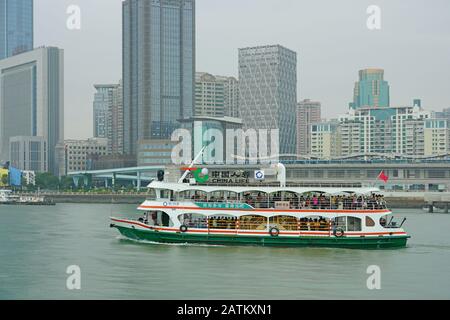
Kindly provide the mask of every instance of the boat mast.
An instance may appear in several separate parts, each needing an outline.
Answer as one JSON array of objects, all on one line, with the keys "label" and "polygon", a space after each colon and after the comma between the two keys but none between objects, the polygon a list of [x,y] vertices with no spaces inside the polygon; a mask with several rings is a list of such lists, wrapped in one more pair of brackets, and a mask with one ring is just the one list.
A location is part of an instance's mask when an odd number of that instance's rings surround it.
[{"label": "boat mast", "polygon": [[[192,161],[188,168],[189,169],[191,169],[202,155],[206,147],[205,145],[198,154]],[[178,183],[182,183],[184,179],[185,179],[187,175],[190,171],[191,170],[186,170],[182,176],[179,180]]]}]

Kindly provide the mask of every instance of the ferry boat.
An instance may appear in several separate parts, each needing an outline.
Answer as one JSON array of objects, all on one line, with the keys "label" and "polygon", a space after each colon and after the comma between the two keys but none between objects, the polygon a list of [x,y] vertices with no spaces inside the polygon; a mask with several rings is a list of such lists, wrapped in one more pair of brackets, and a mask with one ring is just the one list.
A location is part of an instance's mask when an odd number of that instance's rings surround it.
[{"label": "ferry boat", "polygon": [[0,205],[55,205],[54,202],[42,196],[28,195],[20,195],[14,194],[13,190],[0,190]]},{"label": "ferry boat", "polygon": [[138,208],[142,215],[139,219],[111,218],[111,227],[117,229],[124,236],[130,239],[164,243],[185,243],[223,245],[245,245],[291,247],[303,247],[307,246],[370,249],[393,248],[405,247],[409,236],[402,227],[406,219],[395,221],[378,188],[294,187],[286,186],[284,176],[278,186],[243,186],[205,185],[192,183],[156,181],[151,182],[148,187],[153,196],[141,204]]}]

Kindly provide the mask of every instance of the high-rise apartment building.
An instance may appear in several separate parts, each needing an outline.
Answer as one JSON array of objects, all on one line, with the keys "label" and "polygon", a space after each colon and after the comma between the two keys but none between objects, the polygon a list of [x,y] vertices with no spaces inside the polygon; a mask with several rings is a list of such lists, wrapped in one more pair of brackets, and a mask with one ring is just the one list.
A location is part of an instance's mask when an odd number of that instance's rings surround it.
[{"label": "high-rise apartment building", "polygon": [[97,84],[93,86],[96,90],[94,95],[93,110],[93,136],[99,138],[106,138],[107,134],[107,124],[108,114],[112,105],[112,98],[113,90],[118,86],[109,84],[108,85],[102,84]]},{"label": "high-rise apartment building", "polygon": [[239,113],[239,94],[238,81],[234,77],[220,76],[215,76],[208,73],[198,72],[196,76],[195,105],[195,116],[200,116],[223,117],[223,116],[236,117]]},{"label": "high-rise apartment building", "polygon": [[336,121],[328,121],[324,122],[314,123],[310,125],[310,150],[309,155],[321,159],[331,159],[336,157],[340,155],[340,144],[339,123]]},{"label": "high-rise apartment building", "polygon": [[94,137],[99,138],[106,138],[108,141],[108,153],[115,154],[123,154],[123,130],[124,132],[123,116],[122,81],[118,84],[100,84],[94,85],[96,91],[94,95],[93,109],[94,113]]},{"label": "high-rise apartment building", "polygon": [[33,0],[0,0],[0,59],[2,59],[16,55],[28,51],[33,50],[33,39],[34,35],[33,30]]},{"label": "high-rise apartment building", "polygon": [[390,107],[390,95],[388,82],[384,80],[384,70],[372,68],[370,69],[364,69],[359,71],[359,81],[355,83],[354,92],[354,98],[352,103],[350,103],[350,107],[354,109],[365,107]]},{"label": "high-rise apartment building", "polygon": [[108,153],[115,155],[120,155],[124,153],[124,123],[123,100],[123,84],[121,80],[117,86],[113,89],[112,96],[112,103],[110,107],[110,112],[108,113],[107,124]]},{"label": "high-rise apartment building", "polygon": [[307,156],[311,151],[311,123],[317,123],[321,121],[321,106],[320,102],[313,101],[306,99],[298,103],[296,116],[297,118],[297,156]]},{"label": "high-rise apartment building", "polygon": [[447,155],[450,151],[450,126],[446,119],[426,119],[425,122],[423,138],[424,144],[424,156],[439,155]]},{"label": "high-rise apartment building", "polygon": [[195,0],[125,0],[123,4],[123,85],[124,117],[124,149],[127,154],[136,154],[139,140],[157,139],[157,140],[170,138],[172,132],[181,125],[177,120],[192,116],[194,107],[195,57]]},{"label": "high-rise apartment building", "polygon": [[444,146],[448,146],[447,142],[448,132],[445,120],[440,121],[431,117],[431,112],[425,111],[417,106],[413,107],[392,107],[386,108],[368,107],[351,110],[348,114],[344,115],[339,118],[339,129],[341,145],[340,150],[342,156],[350,156],[360,154],[396,154],[416,156],[425,155],[439,154],[445,151]]},{"label": "high-rise apartment building", "polygon": [[47,142],[48,170],[57,175],[58,169],[56,158],[56,145],[64,140],[64,65],[63,50],[53,47],[43,47],[31,51],[0,60],[0,159],[4,162],[10,159],[9,147],[10,137],[42,137]]},{"label": "high-rise apartment building", "polygon": [[224,86],[224,112],[225,116],[236,118],[240,118],[239,103],[239,83],[237,79],[233,77],[227,76],[216,76],[216,80],[223,82]]},{"label": "high-rise apartment building", "polygon": [[225,96],[224,81],[217,81],[216,77],[210,74],[206,73],[196,73],[195,98],[195,110],[194,114],[197,116],[202,116],[223,117],[225,113],[225,104],[224,100]]},{"label": "high-rise apartment building", "polygon": [[239,49],[239,94],[240,116],[243,121],[244,129],[279,129],[279,150],[282,155],[292,155],[296,153],[296,123],[297,87],[297,53],[279,45],[263,46]]}]

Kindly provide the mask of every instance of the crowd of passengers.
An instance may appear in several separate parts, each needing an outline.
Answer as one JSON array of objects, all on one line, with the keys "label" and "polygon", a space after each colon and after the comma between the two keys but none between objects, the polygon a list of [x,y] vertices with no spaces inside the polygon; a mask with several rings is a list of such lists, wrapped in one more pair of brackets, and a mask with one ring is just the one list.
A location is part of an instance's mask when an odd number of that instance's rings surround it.
[{"label": "crowd of passengers", "polygon": [[[237,229],[239,219],[236,217],[218,217],[208,220],[204,217],[199,218],[195,218],[187,216],[183,222],[186,226],[196,228],[207,228],[209,223],[209,228],[228,229]],[[309,231],[324,231],[329,230],[334,226],[334,221],[321,217],[316,218],[300,218],[299,223],[295,222],[287,222],[276,223],[290,230],[297,230],[300,226],[300,230]],[[244,229],[251,229],[266,223],[259,221],[240,221],[241,224],[247,228]]]},{"label": "crowd of passengers", "polygon": [[[257,195],[250,193],[244,193],[243,195],[242,202],[250,205],[255,208],[274,208],[276,202],[284,201],[289,202],[290,209],[320,209],[359,210],[364,209],[369,210],[382,209],[386,209],[386,203],[382,195],[373,194],[369,196],[353,195],[341,195],[331,196],[322,194],[304,195],[299,196],[292,194],[288,194],[283,198],[279,195],[271,196],[269,201],[266,194],[262,193],[258,193]],[[227,199],[211,196],[208,201],[206,194],[196,194],[191,197],[192,200],[202,202],[239,202],[235,196],[227,198]]]}]

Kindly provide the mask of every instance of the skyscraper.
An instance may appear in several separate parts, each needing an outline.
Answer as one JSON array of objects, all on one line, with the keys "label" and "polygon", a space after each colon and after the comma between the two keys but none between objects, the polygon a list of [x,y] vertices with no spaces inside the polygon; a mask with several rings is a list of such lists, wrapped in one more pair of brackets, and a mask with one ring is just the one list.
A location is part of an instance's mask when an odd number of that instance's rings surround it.
[{"label": "skyscraper", "polygon": [[108,152],[114,155],[124,154],[124,131],[123,98],[123,90],[122,79],[114,89],[112,95],[112,103],[110,111],[108,115],[107,124]]},{"label": "skyscraper", "polygon": [[97,84],[93,86],[96,90],[94,95],[93,110],[93,133],[94,137],[99,138],[106,138],[107,134],[107,124],[108,114],[112,106],[112,100],[113,90],[118,86],[113,84]]},{"label": "skyscraper", "polygon": [[296,122],[297,86],[297,53],[279,45],[271,45],[239,49],[239,101],[241,116],[245,129],[279,129],[279,145],[281,154],[296,154]]},{"label": "skyscraper", "polygon": [[321,106],[320,102],[317,102],[307,99],[298,103],[297,110],[297,154],[301,156],[306,156],[311,153],[311,123],[317,123],[321,121]]},{"label": "skyscraper", "polygon": [[354,109],[362,107],[390,107],[390,95],[388,82],[384,80],[384,69],[365,69],[359,71],[359,81],[355,83],[354,92],[354,98],[352,103],[350,103],[350,107]]},{"label": "skyscraper", "polygon": [[58,168],[56,157],[56,145],[64,140],[64,65],[63,50],[53,47],[44,47],[1,60],[0,62],[0,160],[6,161],[10,159],[9,149],[10,139],[14,137],[21,137],[22,142],[27,137],[42,137],[47,145],[48,165],[48,170],[58,175]]},{"label": "skyscraper", "polygon": [[180,124],[177,120],[192,116],[194,105],[195,64],[195,0],[125,0],[123,4],[123,89],[124,111],[124,146],[126,154],[136,154],[138,141],[152,139],[167,139]]},{"label": "skyscraper", "polygon": [[0,0],[0,60],[23,52],[29,51],[33,49],[33,0]]},{"label": "skyscraper", "polygon": [[123,154],[123,113],[122,90],[122,84],[121,80],[119,84],[100,84],[94,85],[95,89],[97,90],[94,95],[93,109],[94,115],[94,138],[107,138],[108,144],[108,153],[113,154]]}]

